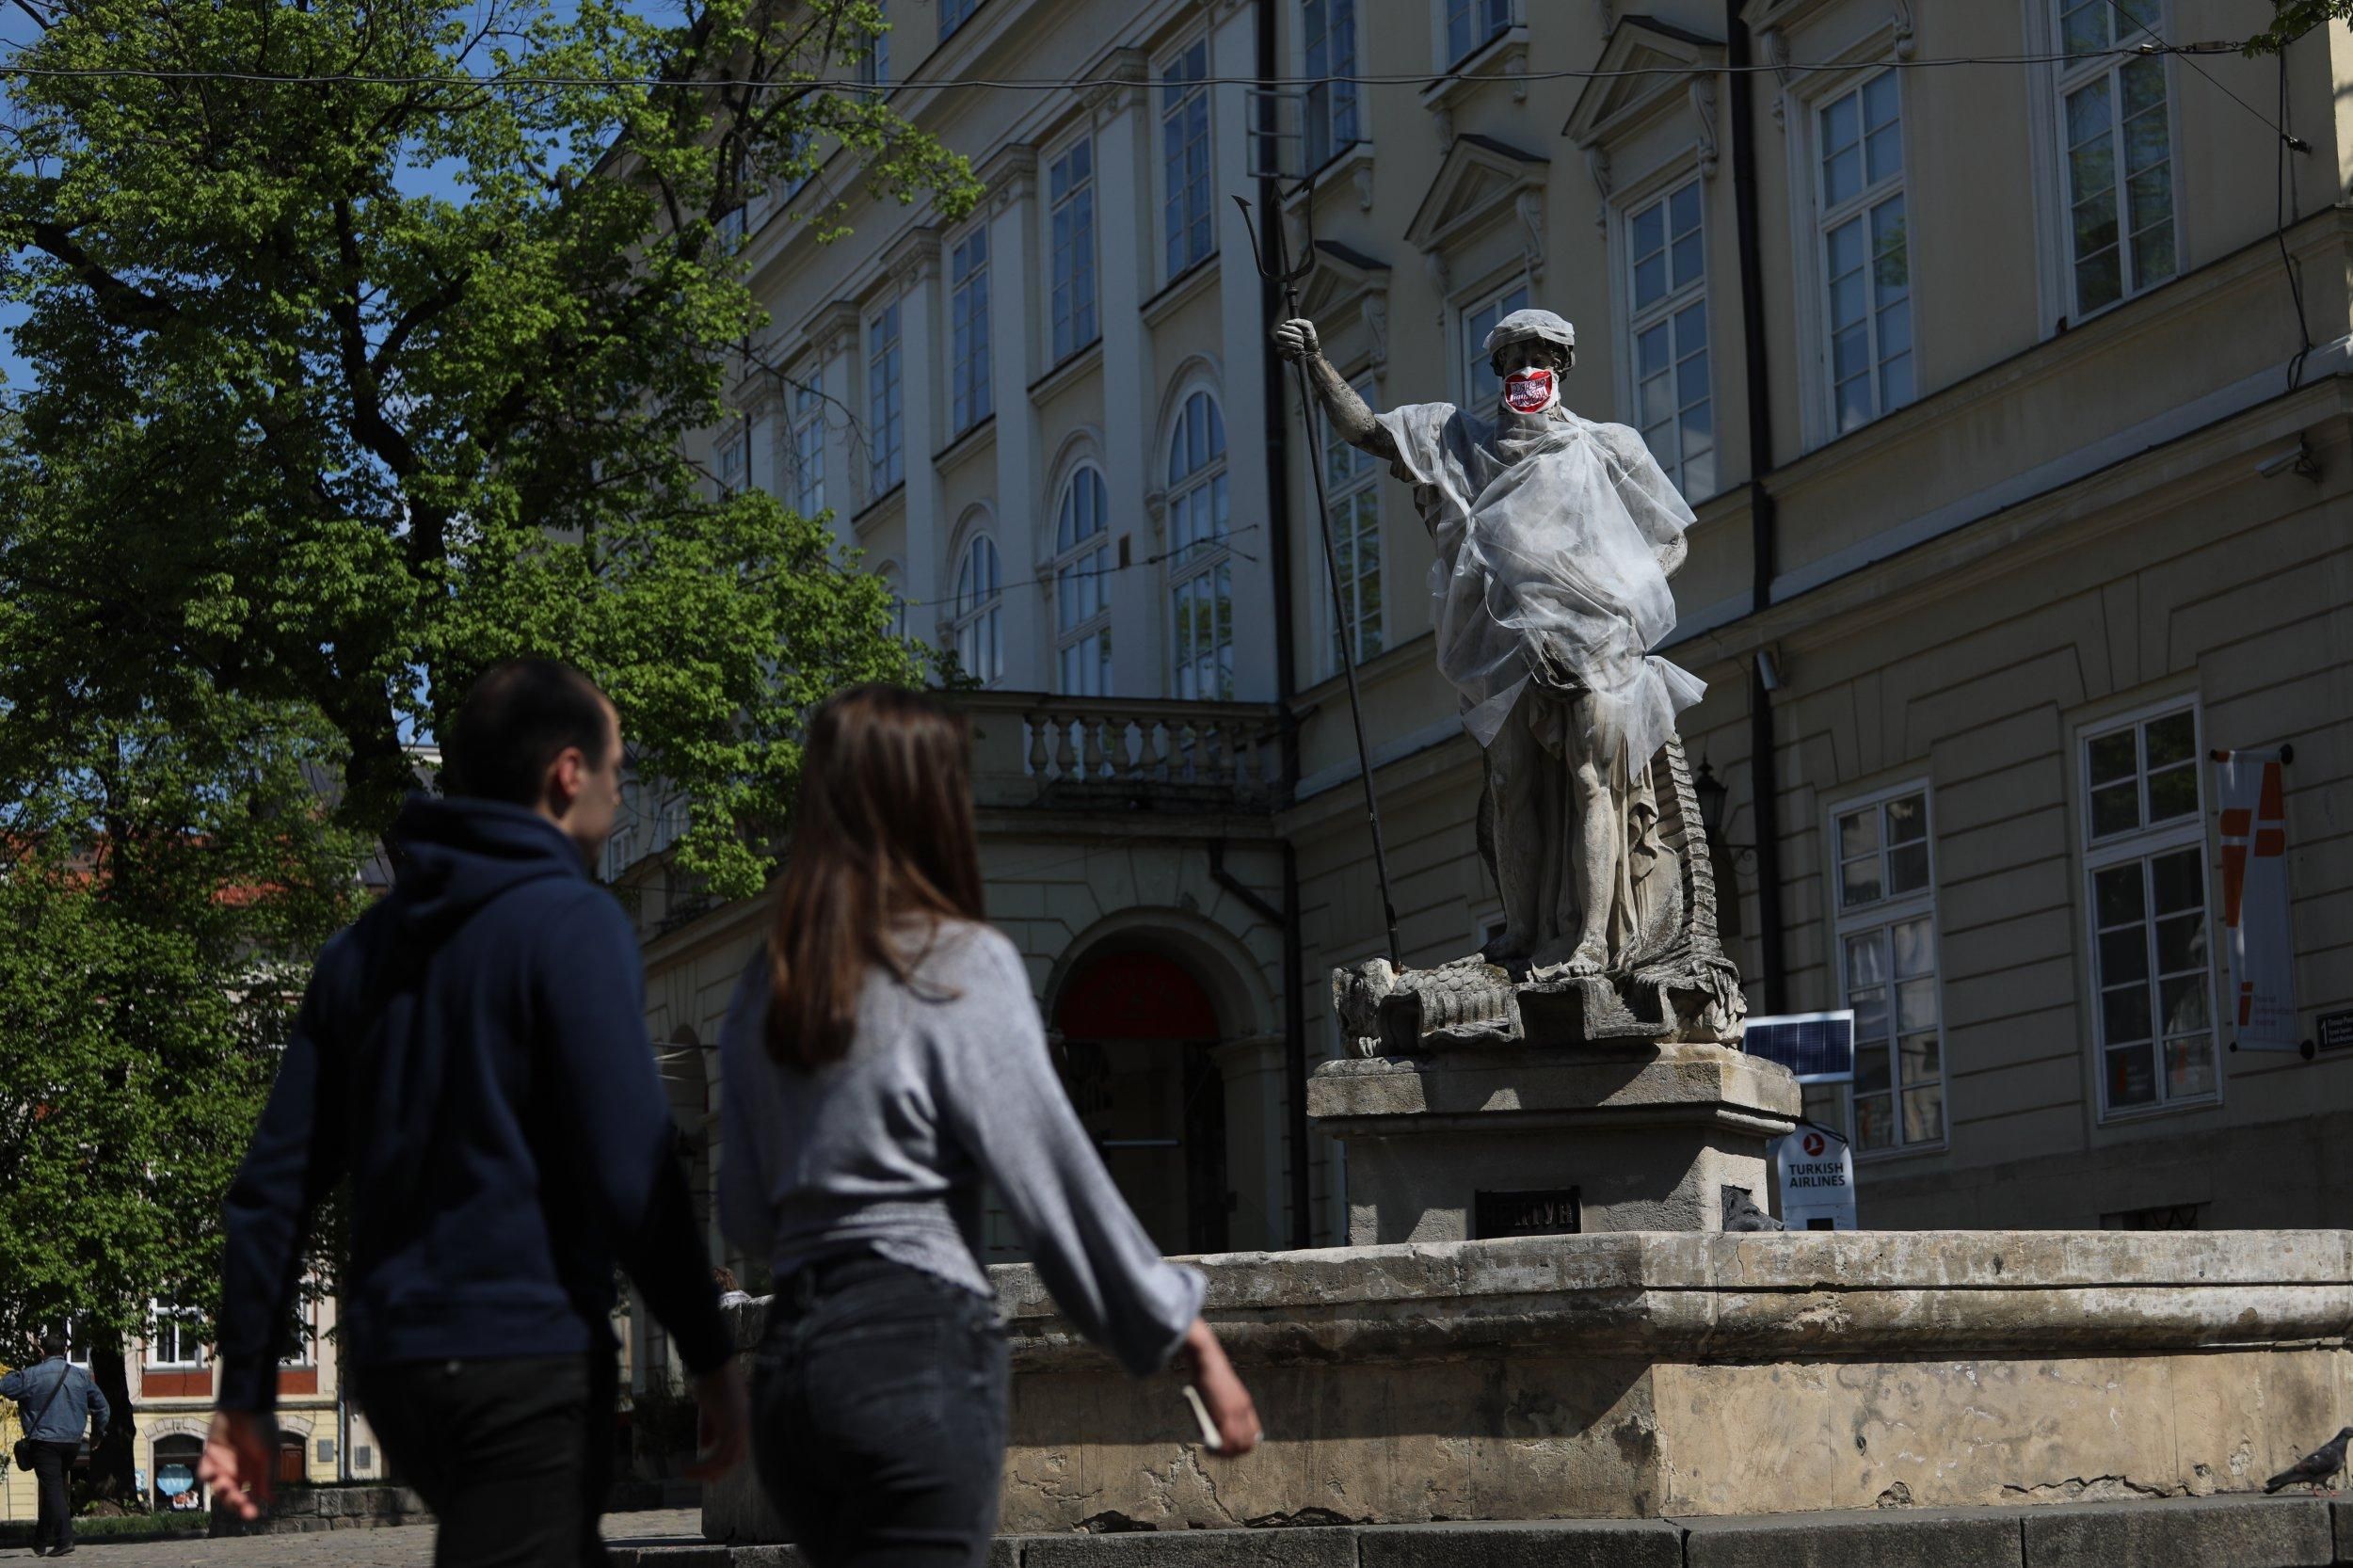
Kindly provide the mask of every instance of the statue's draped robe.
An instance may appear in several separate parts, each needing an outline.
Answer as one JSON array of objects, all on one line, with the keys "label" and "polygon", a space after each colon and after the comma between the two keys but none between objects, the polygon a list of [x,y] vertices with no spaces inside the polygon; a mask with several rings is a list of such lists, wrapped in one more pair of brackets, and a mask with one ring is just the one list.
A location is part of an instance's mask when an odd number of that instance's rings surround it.
[{"label": "statue's draped robe", "polygon": [[[1591,757],[1606,780],[1624,835],[1609,927],[1610,968],[1636,961],[1654,875],[1676,871],[1658,838],[1650,763],[1674,729],[1674,716],[1703,695],[1703,682],[1650,651],[1672,632],[1676,616],[1667,575],[1682,561],[1691,513],[1635,430],[1589,421],[1558,408],[1531,417],[1505,411],[1492,424],[1449,404],[1419,404],[1378,415],[1399,452],[1395,472],[1410,485],[1436,550],[1431,576],[1438,666],[1459,693],[1465,728],[1483,747],[1492,746],[1507,723],[1525,723],[1545,750],[1566,767]],[[1544,864],[1568,865],[1561,845],[1497,845],[1497,854],[1544,854]],[[1587,694],[1575,702],[1535,678],[1546,664]]]}]

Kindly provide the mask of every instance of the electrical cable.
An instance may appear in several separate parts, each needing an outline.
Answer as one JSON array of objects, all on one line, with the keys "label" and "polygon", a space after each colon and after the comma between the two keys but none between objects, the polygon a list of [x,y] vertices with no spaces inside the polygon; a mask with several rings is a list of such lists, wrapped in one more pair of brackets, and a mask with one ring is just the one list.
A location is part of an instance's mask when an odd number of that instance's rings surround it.
[{"label": "electrical cable", "polygon": [[[980,88],[1014,91],[1052,91],[1147,87],[1152,83],[1127,77],[910,79],[896,83],[790,76],[767,79],[728,77],[690,78],[480,74],[285,73],[224,70],[172,70],[112,67],[77,68],[32,66],[0,61],[0,75],[35,80],[126,80],[228,82],[294,86],[468,87],[490,88],[628,88],[783,90],[885,97],[903,88]],[[1546,81],[1597,81],[1660,76],[1695,77],[1732,73],[1847,72],[1851,62],[1795,62],[1737,67],[1672,65],[1598,70],[1555,69],[1510,75],[1513,87]],[[2049,54],[1947,56],[1881,61],[1889,69],[1913,71],[1943,67],[2029,65],[2106,56],[2224,53],[2233,45],[2210,44],[2119,47],[2085,55]],[[1460,72],[1265,78],[1218,75],[1189,79],[1186,85],[1306,88],[1328,85],[1429,87],[1450,81],[1506,80]]]},{"label": "electrical cable", "polygon": [[[2275,235],[2297,313],[2301,346],[2288,363],[2287,390],[2292,392],[2299,387],[2302,370],[2313,346],[2299,273],[2286,244],[2285,232],[2288,222],[2286,205],[2293,184],[2293,171],[2286,154],[2295,140],[2283,131],[2277,156],[2275,178]],[[2289,117],[2289,91],[2286,56],[2283,48],[2279,54],[2279,94],[2281,120],[2284,126]]]},{"label": "electrical cable", "polygon": [[[2310,146],[2293,136],[2281,122],[2276,122],[2197,62],[2195,53],[2207,52],[2179,49],[2168,44],[2151,25],[2125,9],[2120,0],[2107,0],[2107,4],[2120,19],[2141,31],[2165,53],[2182,55],[2192,69],[2211,85],[2239,104],[2280,137],[2284,144],[2300,152],[2311,152]],[[2284,50],[2280,54],[2284,61]]]}]

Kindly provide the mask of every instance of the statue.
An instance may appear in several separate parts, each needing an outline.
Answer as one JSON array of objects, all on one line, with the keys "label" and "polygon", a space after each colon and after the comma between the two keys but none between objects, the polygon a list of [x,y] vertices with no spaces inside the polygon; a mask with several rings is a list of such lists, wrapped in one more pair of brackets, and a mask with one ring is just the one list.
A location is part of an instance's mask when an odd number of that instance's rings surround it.
[{"label": "statue", "polygon": [[1477,958],[1403,977],[1378,959],[1335,983],[1345,1018],[1410,990],[1418,1030],[1434,1025],[1465,1040],[1518,1036],[1535,1027],[1525,1014],[1567,995],[1576,1036],[1737,1041],[1744,1001],[1715,936],[1712,876],[1673,719],[1705,691],[1698,680],[1652,652],[1675,624],[1669,578],[1683,561],[1691,512],[1632,428],[1583,420],[1560,404],[1560,377],[1574,364],[1575,328],[1554,312],[1524,309],[1500,320],[1483,345],[1501,389],[1494,420],[1445,403],[1410,405],[1375,416],[1322,356],[1312,322],[1291,319],[1274,331],[1278,352],[1305,365],[1335,432],[1408,482],[1437,552],[1431,576],[1439,668],[1458,691],[1465,728],[1483,750],[1480,847],[1503,900],[1504,930]]}]

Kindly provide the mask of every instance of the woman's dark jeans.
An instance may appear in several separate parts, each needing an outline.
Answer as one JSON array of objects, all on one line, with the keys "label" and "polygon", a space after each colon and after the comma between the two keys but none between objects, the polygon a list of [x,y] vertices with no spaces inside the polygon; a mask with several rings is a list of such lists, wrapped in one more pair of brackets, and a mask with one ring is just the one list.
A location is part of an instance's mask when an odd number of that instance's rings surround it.
[{"label": "woman's dark jeans", "polygon": [[872,1256],[806,1270],[778,1286],[753,1377],[753,1456],[764,1490],[816,1568],[979,1568],[996,1528],[1006,1430],[1009,1353],[992,1302],[935,1276]]}]

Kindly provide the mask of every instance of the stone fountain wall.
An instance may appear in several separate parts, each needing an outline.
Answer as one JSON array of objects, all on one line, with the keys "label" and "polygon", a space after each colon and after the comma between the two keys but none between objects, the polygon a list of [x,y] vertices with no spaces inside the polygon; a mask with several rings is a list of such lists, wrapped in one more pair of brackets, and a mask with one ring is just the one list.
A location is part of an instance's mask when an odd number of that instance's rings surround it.
[{"label": "stone fountain wall", "polygon": [[[1808,1510],[2005,1504],[2247,1492],[2335,1431],[2353,1405],[2353,1232],[2200,1233],[1829,1233],[1752,1236],[1634,1232],[1209,1256],[1209,1315],[1255,1392],[1269,1435],[1262,1449],[1230,1465],[1202,1460],[1173,1374],[1138,1384],[1069,1333],[1026,1266],[992,1270],[1013,1339],[1016,1379],[1001,1528],[1010,1534],[1114,1528],[1777,1514]],[[745,1467],[708,1495],[704,1528],[713,1541],[782,1540]],[[758,1342],[765,1302],[736,1309],[739,1345]]]}]

